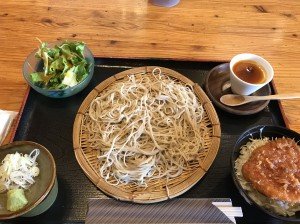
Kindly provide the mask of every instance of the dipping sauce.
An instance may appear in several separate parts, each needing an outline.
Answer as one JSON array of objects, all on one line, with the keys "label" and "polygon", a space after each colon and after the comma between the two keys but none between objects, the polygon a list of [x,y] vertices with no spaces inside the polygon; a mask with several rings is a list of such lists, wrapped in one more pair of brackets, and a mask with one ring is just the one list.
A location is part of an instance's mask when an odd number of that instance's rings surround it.
[{"label": "dipping sauce", "polygon": [[255,84],[259,84],[264,83],[266,79],[265,75],[265,71],[262,66],[255,62],[256,61],[247,60],[243,60],[238,62],[233,66],[233,71],[237,77],[244,81],[248,83]]}]

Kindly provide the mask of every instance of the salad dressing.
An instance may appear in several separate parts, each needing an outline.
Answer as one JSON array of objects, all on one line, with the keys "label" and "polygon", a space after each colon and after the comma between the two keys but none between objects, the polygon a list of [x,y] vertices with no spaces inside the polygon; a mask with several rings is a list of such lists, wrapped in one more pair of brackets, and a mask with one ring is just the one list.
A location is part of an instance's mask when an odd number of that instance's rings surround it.
[{"label": "salad dressing", "polygon": [[73,42],[65,41],[60,44],[53,47],[48,47],[46,43],[42,43],[39,49],[36,54],[36,57],[42,60],[44,65],[43,67],[43,71],[37,71],[30,74],[30,78],[35,85],[41,88],[55,90],[59,90],[68,88],[76,85],[82,81],[88,76],[91,64],[86,60],[84,56],[84,52],[85,44],[82,42]]}]

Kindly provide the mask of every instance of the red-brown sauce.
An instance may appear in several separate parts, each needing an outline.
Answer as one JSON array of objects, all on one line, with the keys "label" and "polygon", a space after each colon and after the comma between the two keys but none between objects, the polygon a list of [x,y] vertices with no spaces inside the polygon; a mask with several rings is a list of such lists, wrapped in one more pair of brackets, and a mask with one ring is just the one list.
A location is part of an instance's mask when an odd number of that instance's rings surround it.
[{"label": "red-brown sauce", "polygon": [[255,149],[246,163],[242,166],[242,172],[245,179],[250,182],[253,188],[254,188],[269,198],[276,199],[289,202],[298,203],[300,202],[300,148],[293,139],[285,138],[279,138],[266,143],[266,144]]}]

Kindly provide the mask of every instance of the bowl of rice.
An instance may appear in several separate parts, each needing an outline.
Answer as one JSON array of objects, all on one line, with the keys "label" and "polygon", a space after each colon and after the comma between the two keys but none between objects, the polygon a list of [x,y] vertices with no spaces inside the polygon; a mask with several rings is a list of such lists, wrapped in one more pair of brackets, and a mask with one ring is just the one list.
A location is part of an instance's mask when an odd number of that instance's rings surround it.
[{"label": "bowl of rice", "polygon": [[300,139],[300,134],[284,127],[276,126],[266,126],[256,126],[246,131],[238,138],[231,156],[231,164],[233,180],[240,194],[249,204],[257,207],[267,214],[281,220],[290,221],[300,221],[300,147],[299,143]]}]

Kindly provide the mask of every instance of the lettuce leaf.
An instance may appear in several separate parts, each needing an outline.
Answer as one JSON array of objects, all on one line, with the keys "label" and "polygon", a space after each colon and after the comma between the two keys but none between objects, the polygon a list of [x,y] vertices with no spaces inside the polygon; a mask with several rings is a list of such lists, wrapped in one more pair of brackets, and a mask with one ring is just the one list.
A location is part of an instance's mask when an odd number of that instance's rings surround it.
[{"label": "lettuce leaf", "polygon": [[[54,46],[53,48],[49,48],[46,43],[41,42],[40,47],[35,56],[40,59],[44,62],[43,72],[33,72],[30,76],[34,84],[40,87],[51,89],[61,89],[73,86],[75,82],[68,82],[62,83],[65,78],[66,74],[71,72],[75,74],[76,78],[76,82],[79,83],[87,77],[91,66],[87,61],[84,56],[84,52],[85,44],[81,42],[74,41],[74,42],[65,41],[59,45]],[[65,83],[71,83],[69,85]]]}]

